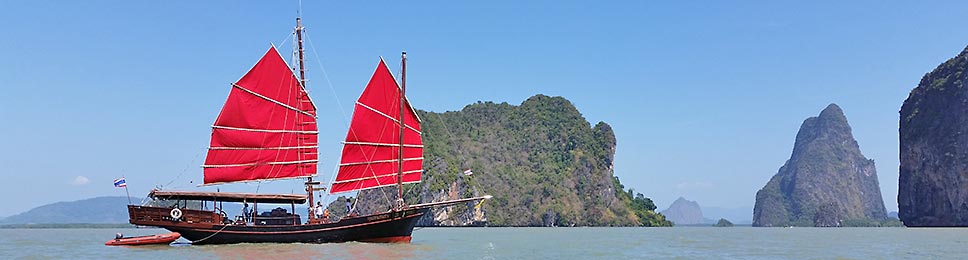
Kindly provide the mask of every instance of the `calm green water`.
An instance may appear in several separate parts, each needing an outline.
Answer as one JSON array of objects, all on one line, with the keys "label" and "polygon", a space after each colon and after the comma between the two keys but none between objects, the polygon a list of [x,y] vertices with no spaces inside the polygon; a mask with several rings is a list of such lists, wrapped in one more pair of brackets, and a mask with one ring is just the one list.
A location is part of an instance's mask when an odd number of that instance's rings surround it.
[{"label": "calm green water", "polygon": [[[425,259],[782,259],[968,259],[968,229],[848,228],[755,228],[745,227],[723,228],[699,227],[675,228],[427,228],[414,231],[412,244],[377,244],[355,243],[325,244],[249,244],[194,246],[182,244],[130,247],[107,247],[102,244],[120,230],[106,229],[0,229],[0,258],[7,259],[105,259],[126,258],[149,259]],[[121,231],[128,235],[156,234],[166,231],[158,229],[126,229]]]}]

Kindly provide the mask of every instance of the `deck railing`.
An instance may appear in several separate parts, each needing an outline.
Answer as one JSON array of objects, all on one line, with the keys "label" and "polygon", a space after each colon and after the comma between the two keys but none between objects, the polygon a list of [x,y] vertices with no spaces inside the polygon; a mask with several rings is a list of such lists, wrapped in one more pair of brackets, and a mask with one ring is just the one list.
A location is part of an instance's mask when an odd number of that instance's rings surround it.
[{"label": "deck railing", "polygon": [[171,221],[175,222],[182,221],[189,223],[221,223],[222,217],[217,213],[210,211],[197,210],[181,208],[179,209],[182,213],[180,218],[176,219],[172,216],[172,208],[129,205],[128,208],[130,222],[134,224],[137,223],[152,222]]}]

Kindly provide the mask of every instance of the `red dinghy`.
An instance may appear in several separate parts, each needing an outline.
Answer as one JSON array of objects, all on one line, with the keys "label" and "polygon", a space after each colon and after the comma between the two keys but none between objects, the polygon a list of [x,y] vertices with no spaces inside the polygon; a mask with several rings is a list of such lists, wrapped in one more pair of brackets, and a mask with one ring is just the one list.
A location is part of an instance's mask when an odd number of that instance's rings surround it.
[{"label": "red dinghy", "polygon": [[110,246],[129,245],[137,245],[160,244],[168,244],[176,240],[182,236],[176,232],[172,232],[170,233],[145,236],[131,237],[109,240],[104,244]]}]

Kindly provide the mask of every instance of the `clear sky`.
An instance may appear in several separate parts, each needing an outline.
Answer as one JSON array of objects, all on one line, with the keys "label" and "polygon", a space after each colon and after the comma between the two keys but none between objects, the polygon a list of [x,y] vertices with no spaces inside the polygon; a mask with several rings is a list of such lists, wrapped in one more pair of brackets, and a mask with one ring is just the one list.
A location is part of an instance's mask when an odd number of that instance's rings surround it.
[{"label": "clear sky", "polygon": [[[677,1],[673,4],[650,1],[307,1],[302,7],[309,38],[309,89],[320,110],[322,173],[330,179],[353,104],[382,55],[397,72],[399,51],[409,51],[408,95],[417,108],[438,112],[457,110],[472,102],[489,101],[517,104],[535,94],[562,96],[572,101],[592,124],[602,120],[612,125],[618,140],[614,173],[628,186],[653,198],[662,209],[681,195],[710,207],[752,207],[756,193],[790,156],[796,132],[804,119],[816,115],[830,102],[842,106],[865,156],[875,160],[887,210],[896,210],[898,155],[898,109],[923,75],[968,46],[965,12],[968,2],[958,1]],[[297,1],[11,1],[0,4],[0,85],[4,97],[0,104],[0,172],[1,216],[12,215],[41,204],[125,193],[111,186],[112,179],[126,175],[133,195],[142,196],[155,185],[187,189],[199,183],[211,126],[233,83],[274,43],[286,54],[291,48],[291,31],[298,6]],[[220,190],[301,192],[298,180],[263,184],[221,185]]]}]

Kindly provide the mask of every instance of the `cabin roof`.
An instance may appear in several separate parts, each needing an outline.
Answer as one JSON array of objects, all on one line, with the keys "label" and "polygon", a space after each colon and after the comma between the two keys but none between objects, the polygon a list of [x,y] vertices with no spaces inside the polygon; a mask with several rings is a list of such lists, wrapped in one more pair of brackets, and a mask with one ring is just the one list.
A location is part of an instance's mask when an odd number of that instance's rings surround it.
[{"label": "cabin roof", "polygon": [[207,192],[185,191],[165,191],[153,190],[149,193],[149,197],[168,200],[194,200],[209,201],[232,202],[274,203],[275,204],[288,204],[292,203],[299,204],[303,204],[308,199],[308,195],[302,194],[270,194],[248,193],[222,192]]}]

